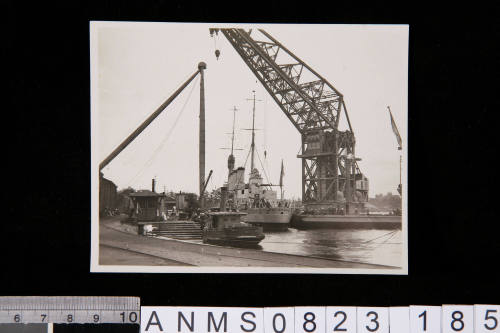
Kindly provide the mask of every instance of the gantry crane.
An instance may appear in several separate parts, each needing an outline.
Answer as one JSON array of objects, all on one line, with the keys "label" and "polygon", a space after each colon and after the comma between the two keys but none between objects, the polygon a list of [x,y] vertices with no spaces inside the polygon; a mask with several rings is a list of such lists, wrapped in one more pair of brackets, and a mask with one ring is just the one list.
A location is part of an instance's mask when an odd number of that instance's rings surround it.
[{"label": "gantry crane", "polygon": [[[348,212],[368,200],[368,180],[361,172],[357,163],[360,159],[355,157],[355,137],[342,95],[335,87],[274,38],[262,29],[258,29],[264,40],[256,40],[251,37],[252,30],[229,28],[210,28],[210,35],[215,38],[220,31],[234,48],[301,135],[302,149],[298,157],[302,159],[302,200],[306,208],[313,210],[345,206]],[[343,111],[349,128],[339,131],[339,120]],[[219,57],[220,51],[216,49],[216,56]]]}]

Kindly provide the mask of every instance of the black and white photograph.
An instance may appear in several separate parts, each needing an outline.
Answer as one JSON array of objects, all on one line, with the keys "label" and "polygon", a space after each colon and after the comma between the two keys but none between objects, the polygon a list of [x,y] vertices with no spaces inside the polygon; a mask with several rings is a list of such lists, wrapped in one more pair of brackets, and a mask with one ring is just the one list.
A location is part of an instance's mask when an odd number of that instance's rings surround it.
[{"label": "black and white photograph", "polygon": [[408,25],[264,24],[170,23],[91,21],[90,25],[91,147],[91,272],[252,273],[387,274],[408,275],[407,181],[408,73]]}]

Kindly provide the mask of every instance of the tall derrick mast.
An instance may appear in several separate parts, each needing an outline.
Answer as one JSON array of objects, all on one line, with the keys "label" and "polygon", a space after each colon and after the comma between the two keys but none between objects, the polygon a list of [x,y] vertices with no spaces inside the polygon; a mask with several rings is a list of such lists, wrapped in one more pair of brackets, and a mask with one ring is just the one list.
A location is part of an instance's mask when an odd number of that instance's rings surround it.
[{"label": "tall derrick mast", "polygon": [[[223,29],[210,29],[211,34],[220,32],[224,35],[301,135],[302,149],[298,157],[302,159],[302,200],[307,209],[317,209],[330,208],[345,203],[348,208],[367,201],[368,195],[367,180],[360,171],[355,156],[355,138],[342,95],[337,89],[284,46],[262,29],[257,29],[266,40],[254,40],[244,29],[225,28]],[[338,129],[342,110],[346,117],[348,129],[342,131]]]}]

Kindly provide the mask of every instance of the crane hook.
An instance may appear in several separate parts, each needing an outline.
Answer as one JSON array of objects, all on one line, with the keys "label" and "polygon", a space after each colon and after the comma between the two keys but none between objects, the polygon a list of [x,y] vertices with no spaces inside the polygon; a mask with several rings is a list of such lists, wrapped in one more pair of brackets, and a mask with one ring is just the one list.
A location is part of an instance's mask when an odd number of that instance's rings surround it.
[{"label": "crane hook", "polygon": [[215,55],[218,61],[220,54],[220,50],[218,49],[215,50]]}]

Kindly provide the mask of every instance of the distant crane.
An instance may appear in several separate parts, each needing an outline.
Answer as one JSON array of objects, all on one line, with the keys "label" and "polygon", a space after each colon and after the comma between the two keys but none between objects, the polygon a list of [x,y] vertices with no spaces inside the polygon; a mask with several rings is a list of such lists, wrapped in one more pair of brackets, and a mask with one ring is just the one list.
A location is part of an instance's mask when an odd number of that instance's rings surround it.
[{"label": "distant crane", "polygon": [[[361,172],[357,163],[360,159],[355,157],[355,137],[342,95],[336,88],[283,45],[262,29],[257,29],[266,39],[257,41],[251,37],[251,30],[231,28],[209,28],[212,37],[220,32],[223,34],[301,135],[302,147],[301,154],[296,157],[302,158],[302,200],[307,209],[321,209],[345,204],[347,211],[353,210],[355,206],[360,206],[368,200],[368,180]],[[338,129],[342,110],[346,118],[349,129],[342,131]],[[216,50],[216,57],[220,57],[220,51]],[[287,62],[279,58],[286,58]]]},{"label": "distant crane", "polygon": [[199,73],[201,78],[200,83],[200,110],[199,117],[200,121],[199,126],[199,179],[200,201],[203,208],[203,201],[204,191],[209,181],[205,182],[205,109],[204,86],[204,71],[206,68],[206,63],[200,62],[198,65],[198,70],[194,73],[162,104],[142,123],[109,154],[99,165],[99,172],[105,167],[147,128],[166,108],[189,84]]},{"label": "distant crane", "polygon": [[[401,137],[398,129],[389,106],[387,106],[387,108],[389,112],[391,122],[391,126],[394,133],[397,141],[398,143],[398,150],[402,150],[402,146],[403,146]],[[400,173],[399,182],[397,189],[397,190],[401,197],[402,193],[402,183],[401,179],[402,169],[402,155],[400,155],[399,164]]]}]

